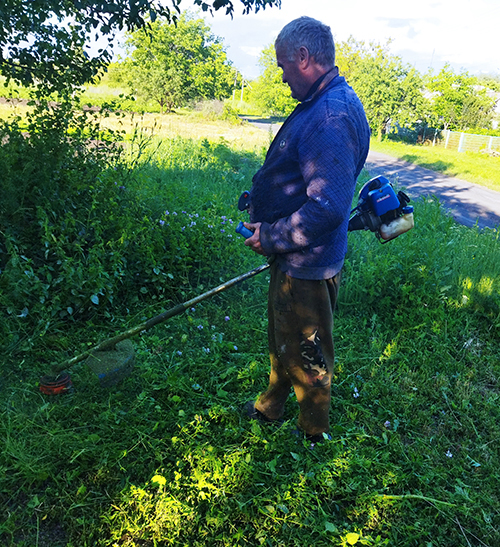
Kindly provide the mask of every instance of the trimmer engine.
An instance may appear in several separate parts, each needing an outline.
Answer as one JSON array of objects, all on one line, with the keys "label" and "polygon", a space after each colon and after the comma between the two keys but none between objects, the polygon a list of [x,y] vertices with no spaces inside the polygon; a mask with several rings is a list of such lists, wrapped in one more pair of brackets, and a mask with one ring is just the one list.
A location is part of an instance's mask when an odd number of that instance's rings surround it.
[{"label": "trimmer engine", "polygon": [[413,216],[413,207],[408,205],[410,199],[402,190],[396,194],[389,180],[381,175],[365,183],[360,192],[357,205],[351,212],[352,216],[349,220],[348,231],[367,230],[375,233],[384,243],[411,229],[414,225]]}]

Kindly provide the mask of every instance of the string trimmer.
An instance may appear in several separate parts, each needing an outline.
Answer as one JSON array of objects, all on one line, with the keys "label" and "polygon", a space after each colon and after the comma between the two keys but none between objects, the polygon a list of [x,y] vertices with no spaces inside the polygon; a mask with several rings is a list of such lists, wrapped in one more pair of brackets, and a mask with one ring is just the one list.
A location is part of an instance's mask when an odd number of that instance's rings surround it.
[{"label": "string trimmer", "polygon": [[[42,378],[40,382],[40,390],[47,394],[55,394],[63,392],[71,387],[71,378],[67,372],[62,372],[87,358],[87,364],[99,378],[101,385],[108,386],[115,384],[131,372],[134,362],[134,348],[129,339],[136,335],[170,319],[202,301],[235,285],[269,268],[270,262],[230,280],[188,301],[171,308],[139,325],[100,343],[77,356],[54,367],[51,374]],[[367,182],[360,191],[357,205],[350,213],[354,213],[349,220],[348,231],[371,230],[384,243],[413,228],[413,207],[407,205],[410,199],[402,190],[396,194],[391,184],[385,177],[379,176]],[[238,208],[242,211],[248,209],[250,204],[250,192],[246,191],[239,197]],[[240,222],[235,231],[247,238],[254,234]]]},{"label": "string trimmer", "polygon": [[[148,330],[157,325],[162,323],[175,316],[180,314],[204,300],[224,291],[243,281],[252,277],[268,269],[271,265],[267,263],[234,278],[198,296],[167,310],[132,328],[102,342],[75,357],[53,367],[50,375],[44,376],[40,381],[40,389],[43,393],[52,395],[64,392],[72,387],[71,378],[67,372],[63,372],[87,358],[87,364],[98,377],[102,386],[114,385],[130,373],[134,363],[134,348],[129,339],[138,334]],[[239,233],[243,233],[246,228],[239,226]]]}]

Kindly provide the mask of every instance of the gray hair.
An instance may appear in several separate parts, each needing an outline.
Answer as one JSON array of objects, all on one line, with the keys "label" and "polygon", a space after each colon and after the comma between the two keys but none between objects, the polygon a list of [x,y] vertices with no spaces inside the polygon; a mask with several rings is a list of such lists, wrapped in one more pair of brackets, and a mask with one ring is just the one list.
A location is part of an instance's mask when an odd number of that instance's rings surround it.
[{"label": "gray hair", "polygon": [[300,47],[305,47],[314,59],[316,63],[323,67],[333,67],[335,64],[335,47],[330,27],[313,18],[304,16],[289,22],[280,32],[275,42],[275,48],[284,51],[287,56],[289,61],[294,61]]}]

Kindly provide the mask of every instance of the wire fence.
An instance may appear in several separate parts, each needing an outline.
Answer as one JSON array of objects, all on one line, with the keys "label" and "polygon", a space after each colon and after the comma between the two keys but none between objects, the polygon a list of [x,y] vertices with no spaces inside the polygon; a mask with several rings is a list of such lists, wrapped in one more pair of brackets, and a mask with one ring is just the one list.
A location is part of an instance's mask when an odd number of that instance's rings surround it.
[{"label": "wire fence", "polygon": [[461,152],[471,151],[473,152],[488,151],[486,152],[495,151],[500,152],[500,137],[464,133],[447,130],[443,131],[444,143],[444,147]]}]

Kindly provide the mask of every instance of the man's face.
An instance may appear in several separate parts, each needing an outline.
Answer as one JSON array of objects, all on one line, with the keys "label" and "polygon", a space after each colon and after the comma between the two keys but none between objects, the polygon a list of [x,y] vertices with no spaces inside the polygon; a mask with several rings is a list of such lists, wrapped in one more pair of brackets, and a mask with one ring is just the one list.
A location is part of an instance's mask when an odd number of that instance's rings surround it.
[{"label": "man's face", "polygon": [[301,69],[300,52],[298,52],[294,61],[288,60],[288,55],[280,48],[276,48],[276,54],[277,64],[282,70],[282,81],[288,84],[291,90],[292,97],[300,101],[306,97],[310,87],[310,84],[304,75]]}]

